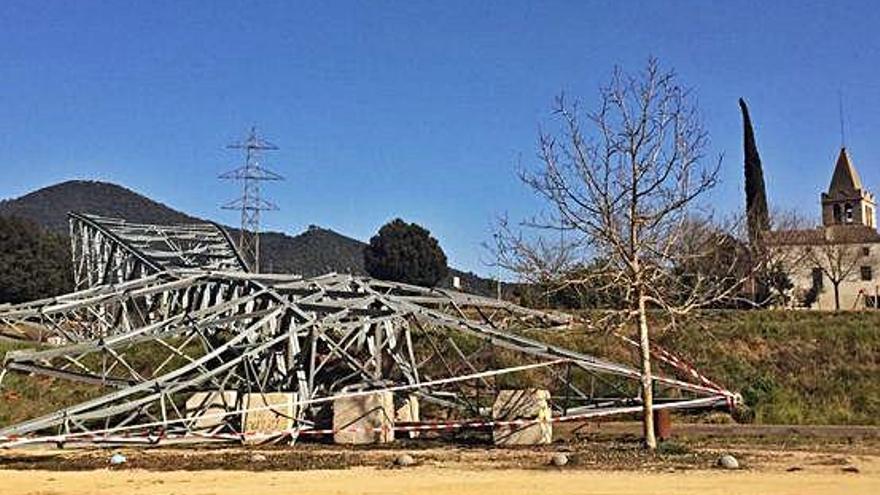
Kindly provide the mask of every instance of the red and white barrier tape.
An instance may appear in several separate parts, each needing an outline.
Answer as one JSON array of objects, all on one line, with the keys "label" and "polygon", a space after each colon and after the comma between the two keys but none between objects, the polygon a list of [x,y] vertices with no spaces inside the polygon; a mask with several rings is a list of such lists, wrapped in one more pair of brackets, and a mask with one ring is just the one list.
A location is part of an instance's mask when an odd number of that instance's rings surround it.
[{"label": "red and white barrier tape", "polygon": [[[732,392],[722,387],[697,370],[693,365],[663,348],[653,343],[650,346],[650,352],[655,357],[679,370],[684,372],[698,380],[702,385],[715,391],[731,397],[737,395]],[[636,347],[641,345],[633,339],[617,332],[616,334],[619,338]]]},{"label": "red and white barrier tape", "polygon": [[[616,415],[637,413],[642,411],[642,405],[611,408],[558,417],[508,420],[470,420],[435,423],[420,423],[397,426],[363,427],[355,427],[339,429],[306,429],[298,428],[269,432],[249,432],[235,433],[168,435],[163,434],[145,435],[114,435],[79,434],[24,437],[12,436],[0,438],[0,447],[7,448],[36,443],[63,443],[74,442],[156,444],[165,439],[208,439],[232,441],[248,440],[253,441],[265,440],[287,436],[310,435],[330,435],[341,432],[369,433],[394,431],[405,432],[445,431],[464,429],[483,429],[515,426],[525,427],[537,424],[547,424],[567,422]],[[655,405],[653,410],[706,407],[726,402],[727,396],[717,396]]]}]

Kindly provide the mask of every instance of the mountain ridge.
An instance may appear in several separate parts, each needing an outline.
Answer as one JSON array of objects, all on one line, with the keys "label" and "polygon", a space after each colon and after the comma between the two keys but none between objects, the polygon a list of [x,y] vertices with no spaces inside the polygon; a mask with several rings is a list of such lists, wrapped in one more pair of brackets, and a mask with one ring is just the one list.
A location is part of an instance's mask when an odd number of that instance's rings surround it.
[{"label": "mountain ridge", "polygon": [[[16,198],[0,200],[0,215],[20,217],[33,221],[48,230],[66,235],[68,231],[67,213],[72,211],[124,218],[133,222],[162,224],[185,223],[202,223],[210,221],[187,214],[121,185],[95,180],[69,180],[41,188]],[[295,235],[279,232],[261,232],[261,271],[299,274],[309,277],[332,272],[366,275],[363,262],[363,251],[367,244],[328,228],[311,225],[304,231]],[[475,293],[489,295],[494,287],[494,282],[471,273],[450,268],[450,275],[439,284],[444,287],[452,286],[452,277],[459,277],[465,290]],[[223,226],[234,238],[239,229]]]}]

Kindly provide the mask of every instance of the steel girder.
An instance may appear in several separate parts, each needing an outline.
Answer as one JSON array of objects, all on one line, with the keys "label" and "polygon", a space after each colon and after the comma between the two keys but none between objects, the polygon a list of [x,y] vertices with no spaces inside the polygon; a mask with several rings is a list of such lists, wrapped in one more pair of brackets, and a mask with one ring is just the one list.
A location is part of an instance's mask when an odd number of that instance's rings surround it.
[{"label": "steel girder", "polygon": [[216,270],[248,271],[225,230],[218,225],[209,223],[199,224],[159,225],[129,222],[122,219],[70,212],[69,216],[75,284],[78,289],[139,279],[145,276],[167,270],[192,268]]}]

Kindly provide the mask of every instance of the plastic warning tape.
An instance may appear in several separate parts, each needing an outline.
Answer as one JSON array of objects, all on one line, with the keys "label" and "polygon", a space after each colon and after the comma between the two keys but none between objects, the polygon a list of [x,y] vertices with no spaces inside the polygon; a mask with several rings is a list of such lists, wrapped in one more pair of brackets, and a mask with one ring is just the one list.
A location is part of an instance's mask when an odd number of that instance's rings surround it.
[{"label": "plastic warning tape", "polygon": [[[722,387],[697,370],[693,365],[663,348],[655,344],[651,343],[650,348],[651,355],[672,366],[686,373],[696,379],[704,386],[718,392],[733,397],[734,393]],[[615,333],[619,338],[636,347],[641,345],[631,338],[619,333]]]},{"label": "plastic warning tape", "polygon": [[[623,414],[639,413],[644,409],[641,405],[605,409],[564,416],[508,420],[473,420],[408,424],[399,426],[361,427],[351,427],[340,429],[309,429],[295,428],[270,432],[248,432],[205,434],[193,433],[178,435],[161,433],[144,435],[119,435],[107,436],[86,434],[27,437],[15,436],[0,437],[0,447],[10,447],[33,443],[65,443],[75,441],[102,443],[122,443],[157,444],[164,439],[180,439],[195,438],[225,440],[229,441],[270,439],[287,436],[310,435],[330,435],[340,432],[361,432],[365,433],[386,432],[391,430],[403,432],[446,431],[465,429],[480,429],[513,426],[525,427],[537,424],[547,424],[567,422]],[[729,400],[725,395],[710,397],[655,405],[654,410],[709,406]]]}]

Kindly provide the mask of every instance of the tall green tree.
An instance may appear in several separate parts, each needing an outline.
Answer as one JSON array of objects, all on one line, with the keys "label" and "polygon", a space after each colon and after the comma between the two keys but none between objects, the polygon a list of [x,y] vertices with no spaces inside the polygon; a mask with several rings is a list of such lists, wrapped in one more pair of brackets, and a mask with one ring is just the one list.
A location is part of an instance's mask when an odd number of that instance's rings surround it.
[{"label": "tall green tree", "polygon": [[71,290],[73,285],[69,243],[66,237],[45,231],[33,222],[15,217],[0,217],[0,303],[16,303],[58,295]]},{"label": "tall green tree", "polygon": [[364,252],[365,268],[370,275],[376,278],[430,287],[435,285],[448,274],[447,258],[438,242],[428,230],[414,223],[407,223],[397,218],[382,227],[370,241]]},{"label": "tall green tree", "polygon": [[770,229],[770,223],[769,212],[762,166],[756,143],[752,124],[746,102],[740,97],[739,102],[743,120],[745,189],[746,199],[746,209],[749,239],[754,248],[759,248],[762,234]]}]

